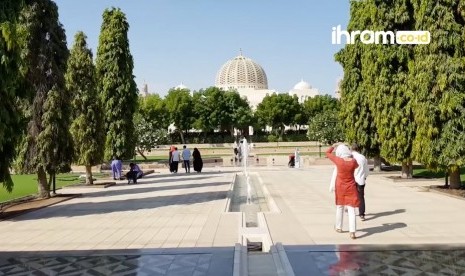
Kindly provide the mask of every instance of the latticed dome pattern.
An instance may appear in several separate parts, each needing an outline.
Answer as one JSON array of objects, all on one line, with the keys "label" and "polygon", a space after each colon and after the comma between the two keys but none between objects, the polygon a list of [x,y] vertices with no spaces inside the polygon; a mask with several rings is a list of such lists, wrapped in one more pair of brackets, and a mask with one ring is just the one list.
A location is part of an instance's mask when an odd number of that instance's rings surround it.
[{"label": "latticed dome pattern", "polygon": [[264,89],[268,89],[267,77],[264,71],[261,66],[256,63],[252,60],[241,55],[240,55],[225,63],[221,68],[217,74],[216,79],[215,86],[225,89],[225,90],[233,88],[243,88]]}]

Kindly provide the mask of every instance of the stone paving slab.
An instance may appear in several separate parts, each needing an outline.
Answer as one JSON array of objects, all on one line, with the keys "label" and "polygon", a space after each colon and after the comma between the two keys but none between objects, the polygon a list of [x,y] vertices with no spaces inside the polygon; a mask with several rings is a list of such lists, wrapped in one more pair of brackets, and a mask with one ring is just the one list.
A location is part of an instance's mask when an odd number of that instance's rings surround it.
[{"label": "stone paving slab", "polygon": [[[92,250],[107,249],[204,247],[233,246],[239,241],[239,228],[241,224],[241,215],[237,213],[224,213],[227,199],[234,173],[229,171],[219,172],[217,167],[200,174],[195,173],[187,174],[183,173],[171,174],[164,172],[148,176],[132,185],[117,185],[103,190],[99,188],[91,189],[68,188],[62,189],[64,193],[80,192],[83,196],[33,212],[0,222],[0,251]],[[121,184],[127,183],[121,180]]]},{"label": "stone paving slab", "polygon": [[[234,246],[240,239],[242,213],[224,213],[236,169],[214,167],[201,174],[170,174],[166,171],[148,176],[136,184],[128,185],[126,181],[119,181],[116,186],[106,188],[67,188],[62,191],[67,193],[80,192],[83,196],[36,211],[0,222],[0,274],[17,275],[39,274],[104,275],[229,275],[233,274]],[[392,182],[379,175],[370,175],[366,189],[367,221],[358,221],[358,239],[350,240],[345,222],[343,234],[334,232],[335,207],[333,194],[328,189],[333,166],[317,166],[303,169],[267,167],[254,168],[278,210],[264,213],[273,244],[282,243],[295,275],[330,275],[335,273],[382,274],[403,275],[425,272],[442,275],[457,275],[465,273],[461,266],[451,266],[463,259],[463,247],[452,249],[450,244],[462,244],[465,240],[465,222],[461,213],[465,206],[465,200],[453,198],[423,189],[429,182]],[[444,248],[411,250],[411,244],[420,245],[443,244]],[[373,245],[386,246],[387,250],[371,248]],[[439,255],[450,255],[453,259],[439,259]],[[444,264],[437,265],[430,260],[438,259]],[[328,244],[333,248],[320,249]],[[227,248],[218,254],[218,248]]]},{"label": "stone paving slab", "polygon": [[346,214],[342,234],[334,232],[335,211],[334,194],[329,192],[329,182],[333,166],[317,166],[306,169],[288,169],[284,168],[278,171],[266,170],[257,170],[264,183],[280,209],[282,213],[266,213],[266,218],[273,242],[280,242],[285,245],[340,244],[423,244],[446,243],[463,243],[465,239],[465,223],[462,212],[465,208],[465,200],[449,197],[441,194],[428,192],[424,189],[418,188],[424,185],[420,182],[408,183],[395,183],[386,179],[381,175],[372,175],[368,177],[365,192],[367,208],[366,216],[367,220],[362,222],[357,218],[357,233],[358,239],[354,240],[349,239]]}]

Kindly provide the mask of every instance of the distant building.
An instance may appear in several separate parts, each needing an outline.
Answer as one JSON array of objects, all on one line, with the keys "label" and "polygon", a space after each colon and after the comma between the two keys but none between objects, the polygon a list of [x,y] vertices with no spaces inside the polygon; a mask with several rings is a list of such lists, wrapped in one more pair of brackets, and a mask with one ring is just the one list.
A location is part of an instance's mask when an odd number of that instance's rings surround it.
[{"label": "distant building", "polygon": [[216,87],[221,88],[226,91],[233,89],[237,90],[240,95],[246,97],[253,109],[256,109],[257,105],[261,102],[266,95],[276,93],[276,91],[268,89],[268,83],[266,74],[261,66],[249,58],[245,57],[242,54],[226,62],[220,69],[217,74],[215,84]]},{"label": "distant building", "polygon": [[289,91],[289,95],[293,96],[295,95],[299,98],[299,103],[303,103],[309,98],[316,97],[314,96],[320,95],[319,91],[316,89],[311,87],[311,85],[302,79],[299,83],[298,83]]},{"label": "distant building", "polygon": [[[244,56],[242,54],[228,61],[221,67],[216,76],[215,86],[226,91],[233,89],[237,90],[240,95],[246,97],[254,111],[260,102],[261,103],[264,97],[279,92],[268,88],[268,83],[267,76],[263,68],[257,63],[251,59]],[[299,102],[302,103],[310,97],[313,97],[320,94],[317,89],[313,88],[306,82],[302,80],[294,86],[294,88],[289,91],[289,95],[295,95],[299,98]]]},{"label": "distant building", "polygon": [[181,82],[180,84],[173,88],[176,89],[180,89],[183,90],[184,89],[191,90]]}]

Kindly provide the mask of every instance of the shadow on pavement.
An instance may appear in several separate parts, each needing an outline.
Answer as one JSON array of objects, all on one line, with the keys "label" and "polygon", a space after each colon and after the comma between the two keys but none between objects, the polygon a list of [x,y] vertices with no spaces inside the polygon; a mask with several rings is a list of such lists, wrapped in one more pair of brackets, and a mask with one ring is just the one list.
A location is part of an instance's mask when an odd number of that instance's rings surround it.
[{"label": "shadow on pavement", "polygon": [[395,230],[395,229],[407,227],[407,224],[403,223],[385,223],[380,226],[378,226],[367,228],[357,229],[357,231],[367,232],[364,234],[360,235],[359,234],[357,238],[364,238],[371,235],[389,231]]},{"label": "shadow on pavement", "polygon": [[175,205],[189,205],[224,199],[227,197],[228,191],[219,191],[215,192],[191,193],[186,194],[163,196],[155,196],[139,198],[135,198],[120,200],[115,200],[103,202],[85,202],[51,206],[41,210],[13,218],[8,220],[13,221],[35,220],[57,217],[73,217],[100,214],[106,214],[116,212],[134,211],[144,209],[153,209]]},{"label": "shadow on pavement", "polygon": [[369,214],[365,216],[365,221],[373,220],[378,218],[381,217],[388,216],[401,213],[405,213],[406,211],[406,209],[395,209],[397,210],[383,212],[377,213]]},{"label": "shadow on pavement", "polygon": [[218,171],[213,171],[203,172],[199,173],[191,171],[191,173],[185,173],[183,169],[183,171],[178,170],[178,173],[164,173],[156,172],[143,177],[143,179],[147,179],[166,178],[174,178],[181,179],[185,177],[190,177],[194,178],[198,177],[216,175],[222,175],[230,173],[235,173],[240,172],[240,170],[222,171],[216,172]]},{"label": "shadow on pavement", "polygon": [[82,197],[86,198],[106,196],[111,196],[124,195],[144,193],[159,191],[165,191],[183,189],[189,189],[211,187],[227,185],[231,185],[231,182],[225,182],[215,182],[207,183],[191,184],[175,185],[154,187],[152,186],[148,187],[143,185],[148,183],[140,183],[127,185],[132,187],[132,189],[124,189],[114,190],[108,189],[101,191],[88,193],[83,195]]}]

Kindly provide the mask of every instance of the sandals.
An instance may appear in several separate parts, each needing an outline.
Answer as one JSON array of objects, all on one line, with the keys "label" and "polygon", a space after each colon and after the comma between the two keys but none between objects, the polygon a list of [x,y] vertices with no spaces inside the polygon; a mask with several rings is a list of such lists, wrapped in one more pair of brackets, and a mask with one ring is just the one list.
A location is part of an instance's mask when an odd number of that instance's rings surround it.
[{"label": "sandals", "polygon": [[[349,235],[351,239],[356,239],[356,237],[355,232],[350,232]],[[343,233],[343,230],[341,229],[335,228],[335,231],[339,233]]]}]

